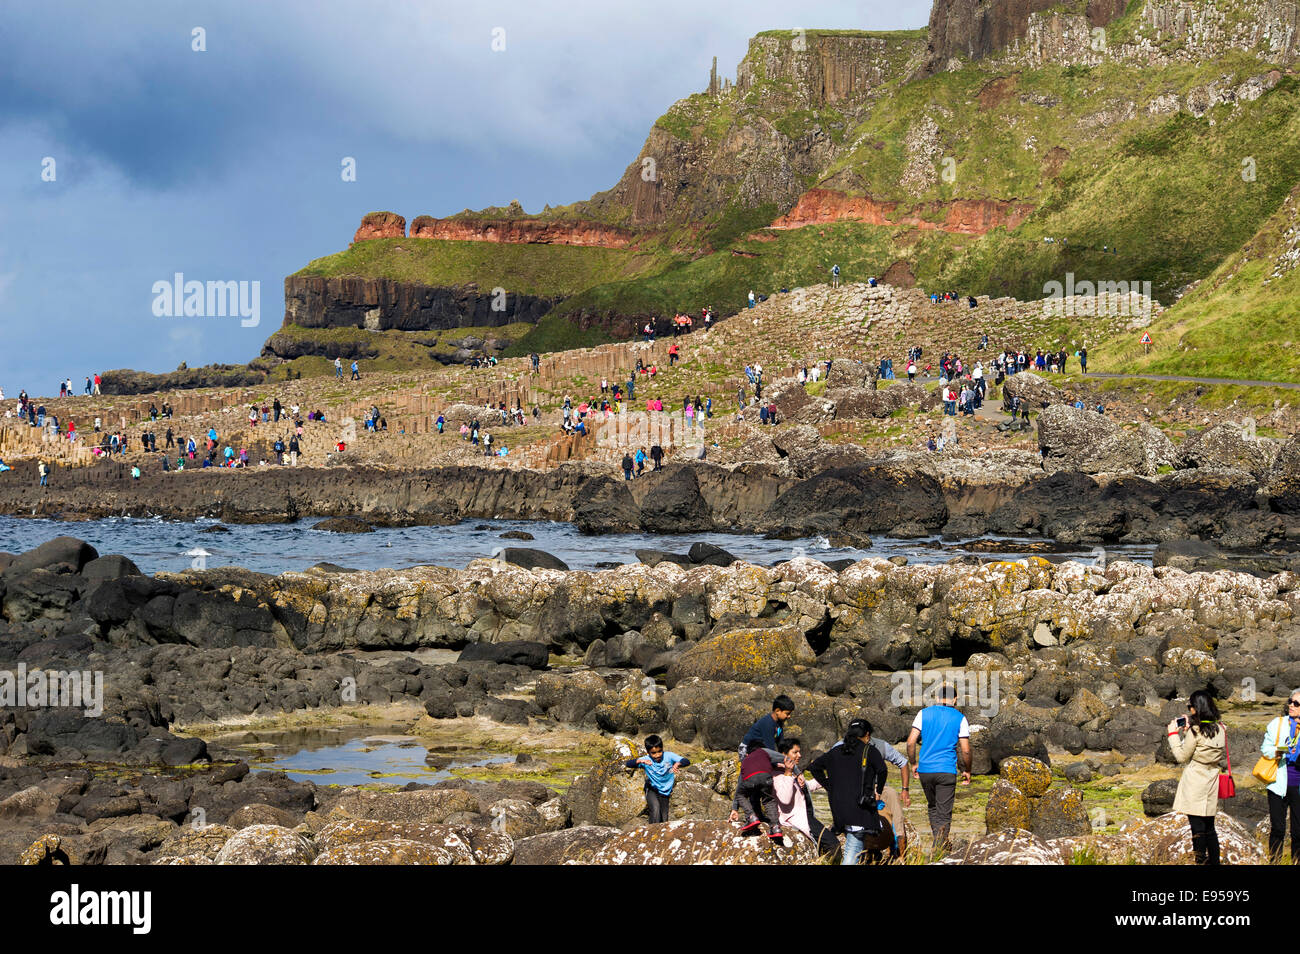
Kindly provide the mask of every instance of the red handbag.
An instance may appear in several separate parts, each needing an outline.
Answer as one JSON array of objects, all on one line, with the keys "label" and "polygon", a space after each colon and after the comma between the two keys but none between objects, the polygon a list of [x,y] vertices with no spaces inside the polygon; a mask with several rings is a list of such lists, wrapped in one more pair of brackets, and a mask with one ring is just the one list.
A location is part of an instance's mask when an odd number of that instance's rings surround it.
[{"label": "red handbag", "polygon": [[1235,797],[1235,783],[1231,774],[1231,763],[1226,740],[1226,728],[1221,723],[1221,727],[1225,733],[1225,758],[1227,762],[1227,772],[1221,772],[1218,777],[1218,798],[1225,799]]}]

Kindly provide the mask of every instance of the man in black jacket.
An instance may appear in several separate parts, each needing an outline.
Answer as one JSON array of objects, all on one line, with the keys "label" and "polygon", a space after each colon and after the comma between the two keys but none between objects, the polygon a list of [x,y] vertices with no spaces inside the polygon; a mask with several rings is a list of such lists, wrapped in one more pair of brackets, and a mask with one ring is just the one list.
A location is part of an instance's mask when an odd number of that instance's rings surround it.
[{"label": "man in black jacket", "polygon": [[883,758],[877,749],[863,742],[864,726],[861,720],[853,720],[847,729],[842,744],[838,744],[814,761],[809,768],[810,773],[829,792],[834,830],[845,835],[842,859],[844,865],[856,864],[860,854],[866,852],[870,862],[878,861],[885,850],[893,851],[893,828],[878,812],[877,803],[886,781],[887,771]]}]

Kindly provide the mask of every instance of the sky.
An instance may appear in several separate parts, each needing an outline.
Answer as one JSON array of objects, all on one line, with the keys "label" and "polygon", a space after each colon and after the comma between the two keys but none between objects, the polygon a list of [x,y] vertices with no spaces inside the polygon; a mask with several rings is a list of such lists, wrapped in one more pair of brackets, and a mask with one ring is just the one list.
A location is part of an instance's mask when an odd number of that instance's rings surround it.
[{"label": "sky", "polygon": [[[639,151],[653,121],[678,99],[706,88],[711,57],[732,80],[750,36],[765,29],[911,29],[926,25],[930,3],[919,0],[807,3],[721,0],[468,2],[437,0],[82,0],[0,0],[0,388],[49,395],[68,376],[79,392],[87,375],[117,367],[165,373],[180,365],[248,362],[283,321],[283,279],[309,261],[345,249],[363,214],[374,209],[439,216],[518,200],[529,213],[583,199],[614,184]],[[177,272],[187,281],[259,282],[259,324],[234,316],[168,315],[154,283],[172,283]],[[344,160],[354,160],[356,181],[344,181]]]}]

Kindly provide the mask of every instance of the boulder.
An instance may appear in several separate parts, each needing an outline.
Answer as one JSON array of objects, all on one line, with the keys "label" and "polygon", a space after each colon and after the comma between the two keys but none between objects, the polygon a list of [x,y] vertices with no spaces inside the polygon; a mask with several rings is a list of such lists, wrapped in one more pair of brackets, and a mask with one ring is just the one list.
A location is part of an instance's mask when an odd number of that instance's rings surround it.
[{"label": "boulder", "polygon": [[814,864],[819,858],[816,846],[808,837],[794,829],[786,829],[783,846],[764,835],[741,837],[738,824],[729,821],[685,820],[638,827],[618,834],[593,850],[587,863],[599,865],[681,865],[694,864],[735,865]]},{"label": "boulder", "polygon": [[315,524],[310,529],[338,533],[367,533],[374,532],[374,527],[367,523],[358,519],[349,517],[328,518]]},{"label": "boulder", "polygon": [[559,722],[570,723],[583,723],[603,700],[609,690],[602,678],[594,672],[584,671],[573,673],[546,673],[538,677],[534,697],[537,705]]},{"label": "boulder", "polygon": [[1064,405],[1066,401],[1065,393],[1037,374],[1025,371],[1009,376],[1003,383],[1003,395],[1010,398],[1019,397],[1033,411],[1037,411],[1047,405]]},{"label": "boulder", "polygon": [[436,845],[397,838],[386,840],[340,845],[323,850],[312,861],[312,865],[453,865],[474,863],[462,854],[455,854]]},{"label": "boulder", "polygon": [[[1104,863],[1148,865],[1183,865],[1195,863],[1190,828],[1186,815],[1168,813],[1116,835],[1097,835],[1062,838],[1053,843],[1065,851],[1086,851]],[[1220,811],[1215,817],[1216,830],[1220,844],[1221,865],[1261,865],[1266,863],[1266,848],[1252,836],[1250,830],[1228,814]]]},{"label": "boulder", "polygon": [[1050,787],[1052,778],[1050,767],[1037,759],[1018,756],[1002,759],[999,768],[1000,777],[1020,790],[1027,798],[1036,799],[1044,795]]},{"label": "boulder", "polygon": [[253,825],[237,832],[226,841],[216,856],[215,863],[219,865],[286,865],[307,864],[311,862],[315,854],[311,844],[304,836],[295,831],[277,825]]},{"label": "boulder", "polygon": [[937,863],[946,865],[1064,865],[1070,862],[1070,853],[1062,848],[1059,842],[1049,842],[1028,831],[1006,829],[990,833],[983,838],[970,843],[965,850],[952,854]]},{"label": "boulder", "polygon": [[1046,840],[1091,833],[1091,821],[1083,804],[1082,793],[1075,788],[1052,789],[1034,801],[1031,823],[1031,829],[1035,835]]},{"label": "boulder", "polygon": [[[415,843],[431,847],[448,860],[431,862],[427,861],[412,863],[476,864],[475,855],[464,830],[446,825],[406,821],[387,821],[371,819],[344,819],[332,823],[317,831],[314,838],[317,849],[323,853],[331,850],[375,843]],[[317,863],[364,863],[360,862],[327,862]]]},{"label": "boulder", "polygon": [[97,558],[99,554],[90,544],[70,536],[59,536],[19,555],[15,556],[3,574],[6,580],[24,575],[35,569],[44,569],[59,573],[80,573],[86,565]]},{"label": "boulder", "polygon": [[1037,424],[1039,448],[1043,458],[1043,469],[1050,473],[1064,470],[1087,474],[1110,473],[1146,473],[1147,462],[1145,450],[1138,436],[1125,430],[1116,422],[1105,415],[1063,404],[1053,404],[1039,415]]},{"label": "boulder", "polygon": [[354,788],[344,789],[332,804],[328,816],[333,820],[349,818],[396,822],[419,822],[429,824],[439,824],[455,813],[464,812],[478,814],[482,809],[478,797],[469,791],[456,789],[391,792],[380,792]]},{"label": "boulder", "polygon": [[679,533],[689,530],[711,529],[713,524],[712,513],[701,491],[697,476],[693,466],[667,466],[640,501],[641,529],[653,533]]},{"label": "boulder", "polygon": [[670,688],[687,679],[694,677],[709,681],[767,682],[790,677],[796,668],[815,664],[816,658],[803,633],[796,626],[735,630],[711,637],[689,647],[670,664],[666,681]]},{"label": "boulder", "polygon": [[986,831],[991,833],[1007,829],[1015,830],[1019,829],[1030,830],[1031,810],[1029,800],[1017,786],[1003,778],[997,781],[990,793],[985,812]]},{"label": "boulder", "polygon": [[1279,456],[1279,445],[1271,440],[1254,438],[1243,431],[1236,423],[1223,422],[1188,438],[1181,447],[1180,461],[1186,467],[1228,469],[1244,471],[1261,480],[1269,475]]},{"label": "boulder", "polygon": [[1272,467],[1263,484],[1264,491],[1270,499],[1273,509],[1281,513],[1291,515],[1300,514],[1300,435],[1295,435],[1283,444],[1279,449]]},{"label": "boulder", "polygon": [[1157,780],[1149,784],[1143,791],[1141,797],[1144,813],[1149,817],[1158,817],[1171,812],[1176,795],[1179,780],[1175,778]]},{"label": "boulder", "polygon": [[500,558],[507,563],[527,569],[547,569],[568,571],[569,567],[564,561],[544,551],[534,548],[512,547],[506,547],[501,550]]},{"label": "boulder", "polygon": [[577,827],[540,834],[524,838],[515,843],[512,865],[526,865],[590,864],[595,852],[606,843],[619,835],[617,830],[606,826],[585,825]]}]

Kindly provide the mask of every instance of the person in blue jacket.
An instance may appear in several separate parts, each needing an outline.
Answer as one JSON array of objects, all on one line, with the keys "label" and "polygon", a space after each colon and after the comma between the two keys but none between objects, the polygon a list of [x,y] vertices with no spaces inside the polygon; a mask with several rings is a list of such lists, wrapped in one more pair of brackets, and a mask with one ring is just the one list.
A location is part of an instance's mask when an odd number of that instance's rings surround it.
[{"label": "person in blue jacket", "polygon": [[645,740],[646,755],[626,762],[624,766],[632,771],[642,767],[645,772],[645,791],[648,817],[651,824],[669,821],[670,800],[675,784],[677,769],[691,765],[689,758],[665,750],[659,735],[648,735]]},{"label": "person in blue jacket", "polygon": [[771,713],[761,717],[752,725],[743,738],[740,749],[742,759],[749,749],[759,747],[777,750],[779,741],[784,729],[784,723],[792,716],[795,706],[792,700],[783,693],[774,699]]}]

